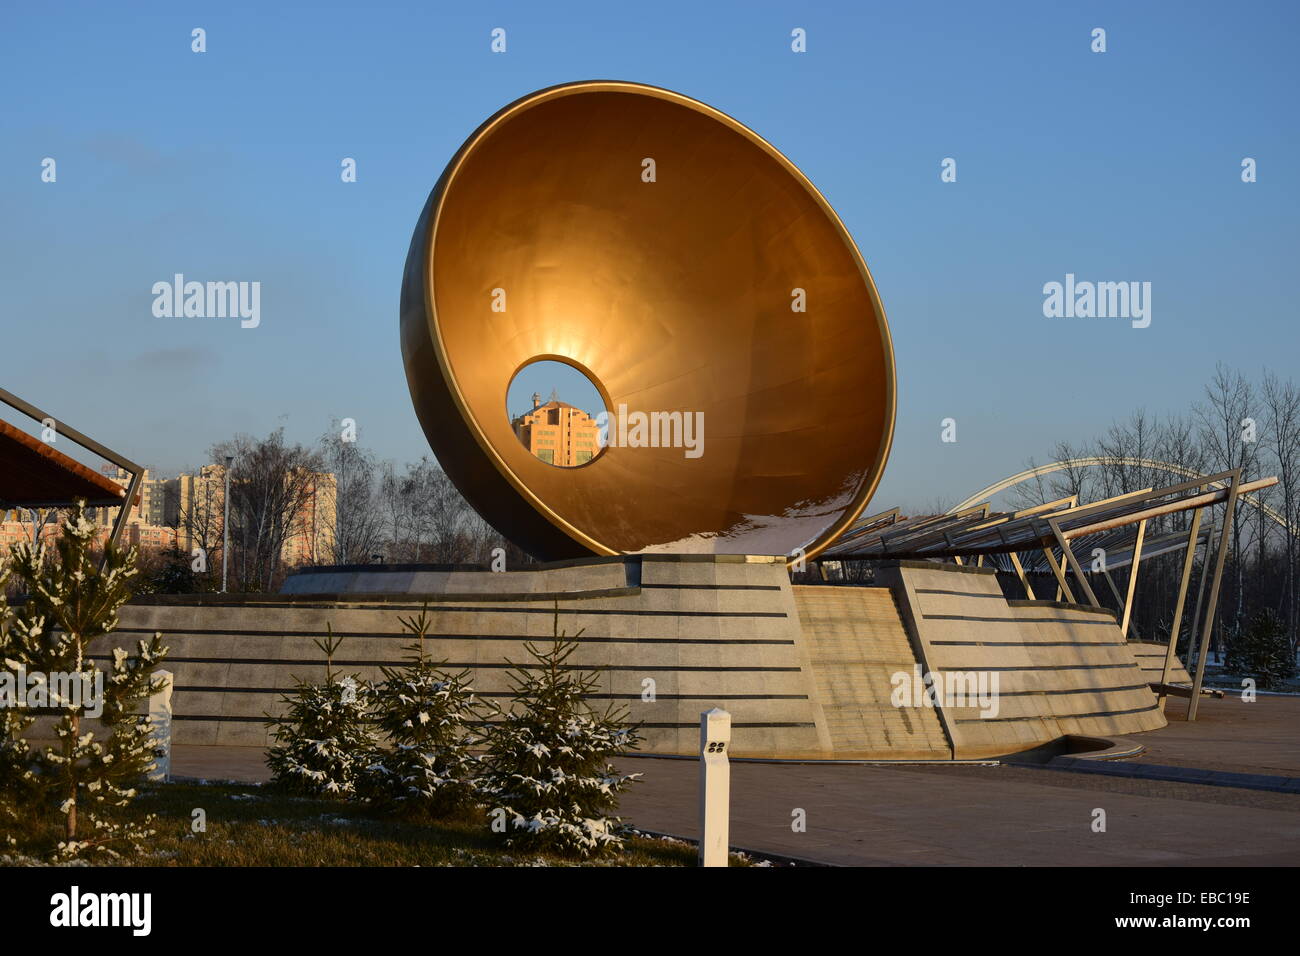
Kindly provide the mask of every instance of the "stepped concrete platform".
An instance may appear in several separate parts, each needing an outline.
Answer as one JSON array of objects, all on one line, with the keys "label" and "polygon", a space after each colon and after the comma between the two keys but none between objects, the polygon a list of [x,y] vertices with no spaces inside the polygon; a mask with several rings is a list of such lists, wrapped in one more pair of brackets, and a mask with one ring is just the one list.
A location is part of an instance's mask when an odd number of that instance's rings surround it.
[{"label": "stepped concrete platform", "polygon": [[[815,710],[796,608],[783,561],[779,558],[646,556],[569,562],[516,572],[378,570],[372,575],[309,573],[310,588],[291,579],[287,593],[272,595],[210,595],[144,598],[122,609],[119,633],[133,638],[161,630],[171,647],[169,666],[176,675],[174,732],[179,743],[262,745],[268,741],[265,713],[280,713],[280,695],[293,689],[295,679],[322,681],[326,665],[314,642],[330,632],[344,640],[333,661],[337,670],[377,681],[382,666],[400,663],[411,640],[398,619],[419,614],[426,604],[432,624],[427,645],[430,656],[452,670],[470,669],[478,692],[503,704],[509,701],[511,664],[530,661],[524,642],[546,642],[557,629],[580,646],[568,665],[600,674],[594,703],[623,705],[642,726],[647,751],[692,754],[698,744],[698,713],[718,705],[731,711],[737,751],[777,757],[827,755],[830,748]],[[354,590],[317,593],[315,587],[346,585]]]},{"label": "stepped concrete platform", "polygon": [[974,705],[938,707],[957,759],[991,757],[1033,748],[1069,735],[1105,738],[1164,727],[1165,719],[1131,648],[1110,610],[1056,602],[1006,600],[992,569],[900,561],[877,576],[896,594],[904,620],[915,640],[919,661],[928,672],[997,675],[997,713]]},{"label": "stepped concrete platform", "polygon": [[[528,659],[524,642],[548,641],[556,628],[579,645],[570,665],[600,674],[594,702],[622,704],[642,727],[645,753],[695,755],[700,712],[716,706],[732,713],[735,756],[787,759],[947,760],[985,758],[1042,748],[1071,735],[1106,737],[1161,728],[1165,719],[1111,613],[1072,605],[1004,600],[992,571],[905,561],[882,569],[878,587],[792,586],[782,557],[722,555],[640,555],[570,561],[501,573],[430,566],[315,568],[293,575],[281,594],[144,596],[121,609],[118,635],[125,646],[158,630],[171,648],[167,665],[176,676],[174,738],[179,745],[266,746],[266,715],[282,713],[281,697],[299,680],[323,680],[326,665],[314,642],[330,632],[344,640],[333,661],[337,670],[371,679],[403,659],[410,638],[398,620],[429,609],[429,653],[451,669],[470,669],[478,692],[503,704],[510,698],[509,670]],[[901,684],[924,672],[998,678],[997,712],[962,701],[897,698]]]},{"label": "stepped concrete platform", "polygon": [[[1167,645],[1153,642],[1130,641],[1129,646],[1135,657],[1144,678],[1151,684],[1159,684],[1164,673],[1164,667]],[[1192,686],[1192,678],[1179,658],[1175,656],[1170,667],[1168,678],[1169,684]]]}]

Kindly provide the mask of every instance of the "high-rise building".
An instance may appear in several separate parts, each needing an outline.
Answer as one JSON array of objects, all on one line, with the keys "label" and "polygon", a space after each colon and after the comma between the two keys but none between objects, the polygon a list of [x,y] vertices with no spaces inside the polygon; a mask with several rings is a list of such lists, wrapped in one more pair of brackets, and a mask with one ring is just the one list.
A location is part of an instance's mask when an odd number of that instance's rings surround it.
[{"label": "high-rise building", "polygon": [[225,466],[216,464],[201,466],[197,474],[180,474],[176,480],[175,505],[182,549],[190,553],[197,546],[209,552],[220,549],[222,541],[224,510]]},{"label": "high-rise building", "polygon": [[[219,552],[223,542],[225,495],[225,465],[212,464],[203,466],[196,475],[181,474],[177,480],[176,495],[182,546],[188,552],[199,546],[210,552]],[[328,563],[335,532],[335,476],[330,473],[312,473],[306,477],[300,510],[287,531],[281,550],[281,560],[289,565]]]},{"label": "high-rise building", "polygon": [[[127,522],[158,527],[175,527],[178,519],[177,494],[178,479],[155,478],[147,468],[142,474],[137,493],[137,500],[131,506]],[[123,469],[106,466],[103,471],[110,479],[124,488],[129,486],[130,474]],[[97,519],[101,521],[112,521],[113,515],[109,513],[114,509],[98,509]]]},{"label": "high-rise building", "polygon": [[312,473],[309,478],[302,507],[287,534],[281,553],[282,561],[288,565],[332,563],[332,549],[336,528],[336,479],[332,473]]},{"label": "high-rise building", "polygon": [[585,411],[554,398],[543,405],[539,394],[533,394],[533,409],[514,419],[512,425],[517,436],[530,453],[547,463],[572,468],[590,461],[598,453],[600,428],[594,419]]}]

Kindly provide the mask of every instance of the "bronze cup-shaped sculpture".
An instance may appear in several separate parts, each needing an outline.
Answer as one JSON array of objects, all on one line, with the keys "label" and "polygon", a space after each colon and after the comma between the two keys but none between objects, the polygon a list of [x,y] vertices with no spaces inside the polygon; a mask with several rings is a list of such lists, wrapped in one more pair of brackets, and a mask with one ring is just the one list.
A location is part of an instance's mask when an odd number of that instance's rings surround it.
[{"label": "bronze cup-shaped sculpture", "polygon": [[[486,521],[539,559],[644,552],[741,553],[812,557],[849,526],[875,491],[891,445],[896,402],[893,353],[883,308],[865,263],[841,221],[808,179],[770,144],[732,118],[684,95],[639,84],[596,80],[550,88],[519,99],[486,121],[461,148],[438,181],[417,224],[405,267],[401,307],[402,346],[411,397],[429,442],[449,477]],[[567,362],[590,377],[613,415],[659,414],[663,432],[675,412],[703,425],[697,449],[612,444],[580,468],[558,468],[535,457],[515,438],[506,407],[506,390],[519,369],[542,358]]]}]

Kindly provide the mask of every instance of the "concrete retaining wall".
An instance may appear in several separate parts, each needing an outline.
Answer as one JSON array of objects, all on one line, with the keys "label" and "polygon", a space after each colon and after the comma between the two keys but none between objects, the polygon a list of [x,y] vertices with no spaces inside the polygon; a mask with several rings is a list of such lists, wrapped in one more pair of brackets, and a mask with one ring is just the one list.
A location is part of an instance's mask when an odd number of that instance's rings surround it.
[{"label": "concrete retaining wall", "polygon": [[[632,720],[643,722],[646,752],[696,753],[699,713],[717,705],[732,712],[735,753],[770,756],[827,755],[825,735],[814,717],[809,678],[800,654],[798,619],[783,561],[722,556],[698,560],[650,556],[525,572],[450,572],[424,578],[433,625],[428,653],[452,669],[472,668],[477,690],[503,704],[509,699],[508,661],[528,661],[523,641],[550,639],[558,607],[559,627],[581,645],[571,664],[601,673],[597,706],[611,700],[629,707]],[[323,680],[325,663],[313,642],[331,630],[345,639],[334,660],[337,670],[378,680],[381,665],[399,663],[410,639],[398,619],[419,613],[425,596],[378,594],[146,597],[122,609],[120,635],[133,639],[160,630],[171,648],[167,665],[176,675],[174,730],[178,743],[260,745],[268,742],[265,713],[281,714],[280,695],[293,689],[295,679]],[[654,700],[642,699],[652,686]]]},{"label": "concrete retaining wall", "polygon": [[944,707],[941,714],[959,759],[985,757],[1032,748],[1068,734],[1106,737],[1165,727],[1165,720],[1132,651],[1110,611],[1046,601],[1006,601],[992,570],[903,562],[881,573],[898,598],[905,622],[917,640],[926,671],[997,673],[1000,697],[996,716],[984,715],[978,707]]},{"label": "concrete retaining wall", "polygon": [[[1168,645],[1151,642],[1140,642],[1132,641],[1129,645],[1145,679],[1150,683],[1159,683],[1163,674],[1164,662]],[[1191,685],[1193,681],[1181,660],[1175,655],[1168,677],[1169,683]]]},{"label": "concrete retaining wall", "polygon": [[[428,606],[432,622],[428,651],[452,669],[470,668],[479,692],[503,704],[510,698],[509,663],[527,661],[524,642],[550,639],[558,610],[559,628],[580,644],[571,664],[600,674],[596,706],[616,701],[644,726],[644,752],[693,755],[697,750],[699,713],[716,705],[732,712],[736,756],[832,759],[960,759],[1003,755],[1029,749],[1071,733],[1106,737],[1164,726],[1146,675],[1108,612],[1047,602],[1006,602],[991,571],[909,563],[881,570],[881,587],[793,586],[780,558],[648,555],[569,562],[518,572],[343,569],[303,575],[282,595],[214,595],[142,598],[122,609],[118,643],[127,646],[158,629],[172,649],[165,665],[175,674],[175,741],[184,744],[266,745],[266,715],[282,713],[281,695],[293,691],[295,679],[323,680],[325,664],[313,642],[331,630],[345,640],[335,657],[336,670],[378,680],[381,666],[400,662],[411,639],[398,621]],[[892,699],[900,676],[928,671],[997,672],[999,683],[998,715],[988,719],[972,707],[937,707]],[[347,593],[310,593],[320,587],[345,588]]]}]

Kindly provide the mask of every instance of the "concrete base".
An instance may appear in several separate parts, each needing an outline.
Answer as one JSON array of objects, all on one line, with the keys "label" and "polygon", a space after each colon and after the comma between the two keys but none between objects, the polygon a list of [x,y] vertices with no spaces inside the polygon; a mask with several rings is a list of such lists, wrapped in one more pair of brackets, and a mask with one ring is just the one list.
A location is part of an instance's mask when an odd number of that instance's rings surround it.
[{"label": "concrete base", "polygon": [[[167,666],[176,674],[174,733],[179,745],[266,746],[266,715],[282,713],[281,694],[292,692],[295,679],[323,680],[325,664],[313,642],[329,630],[345,639],[335,658],[335,669],[378,680],[382,666],[401,662],[410,639],[398,621],[427,605],[433,622],[428,650],[449,668],[472,670],[478,692],[503,703],[510,698],[509,663],[529,660],[523,642],[548,640],[556,629],[580,645],[570,663],[601,674],[595,705],[615,701],[642,725],[647,754],[696,754],[699,713],[716,706],[732,713],[735,756],[812,759],[969,759],[1025,751],[1071,733],[1106,737],[1164,726],[1163,716],[1111,614],[1073,606],[1004,601],[991,572],[927,564],[894,566],[886,587],[792,587],[782,558],[761,556],[645,555],[563,562],[526,571],[500,572],[412,567],[317,569],[292,577],[281,595],[146,596],[121,609],[119,634],[126,647],[157,629],[171,647]],[[971,709],[892,700],[901,676],[932,670],[997,671],[1000,681],[999,715],[991,720]]]}]

